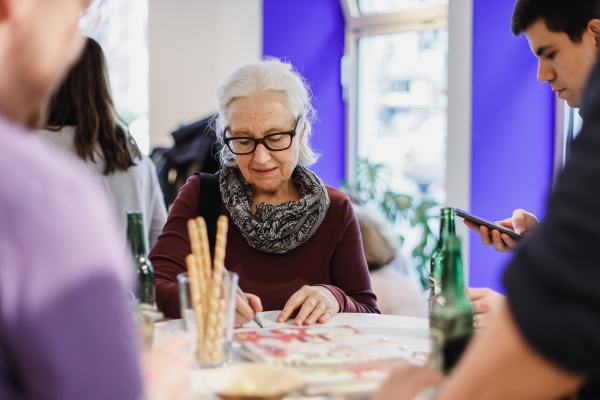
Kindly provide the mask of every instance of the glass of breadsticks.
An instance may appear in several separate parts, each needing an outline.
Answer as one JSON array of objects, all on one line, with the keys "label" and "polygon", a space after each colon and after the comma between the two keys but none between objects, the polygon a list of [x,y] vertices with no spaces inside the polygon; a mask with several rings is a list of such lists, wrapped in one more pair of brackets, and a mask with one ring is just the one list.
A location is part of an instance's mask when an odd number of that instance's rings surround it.
[{"label": "glass of breadsticks", "polygon": [[178,274],[180,290],[181,309],[182,317],[186,330],[194,336],[193,350],[199,367],[209,367],[221,365],[228,360],[233,336],[236,294],[238,278],[237,274],[225,270],[224,265],[227,231],[228,226],[227,217],[221,216],[218,220],[214,257],[211,261],[205,221],[202,216],[188,221],[188,230],[192,252],[186,258],[187,273]]}]

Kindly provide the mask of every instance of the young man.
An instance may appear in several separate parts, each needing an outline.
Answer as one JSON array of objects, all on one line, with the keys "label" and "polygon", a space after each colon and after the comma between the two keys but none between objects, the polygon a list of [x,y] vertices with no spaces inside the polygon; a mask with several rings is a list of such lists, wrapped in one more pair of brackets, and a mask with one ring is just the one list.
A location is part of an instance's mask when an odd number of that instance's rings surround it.
[{"label": "young man", "polygon": [[[600,31],[600,6],[596,0],[518,0],[514,8],[511,29],[514,35],[518,36],[524,33],[533,53],[538,59],[538,68],[537,79],[541,82],[547,82],[558,98],[564,99],[570,107],[580,108],[586,83],[597,58],[599,42],[596,36]],[[466,225],[479,232],[483,243],[487,245],[493,245],[496,250],[501,252],[514,250],[518,243],[505,234],[465,221]],[[523,209],[514,210],[512,217],[497,223],[515,230],[521,234],[525,234],[539,225],[537,218]]]},{"label": "young man", "polygon": [[[600,31],[600,6],[596,0],[579,0],[575,2],[567,0],[518,0],[515,5],[512,17],[511,31],[517,36],[524,33],[533,53],[538,59],[538,70],[537,77],[540,82],[547,82],[558,97],[564,99],[571,107],[580,108],[587,79],[598,56],[598,48],[599,42],[596,36]],[[481,289],[468,289],[468,294],[474,305],[478,327],[486,327],[497,305],[503,296],[489,289]],[[492,230],[465,220],[467,226],[480,234],[482,242],[487,245],[491,245],[499,252],[513,251],[517,248],[518,242],[497,230]],[[516,209],[511,217],[496,223],[514,230],[521,234],[527,234],[540,225],[536,216],[522,209]]]},{"label": "young man", "polygon": [[[439,400],[501,400],[558,399],[579,390],[579,400],[600,399],[600,301],[597,284],[600,280],[600,269],[597,264],[597,246],[600,241],[600,209],[596,201],[600,195],[600,158],[600,63],[595,67],[588,86],[588,95],[583,108],[584,123],[581,132],[573,142],[572,153],[550,199],[546,221],[531,238],[518,249],[504,276],[504,283],[508,296],[488,329],[476,336],[450,377],[444,379],[429,369],[408,368],[400,371],[383,385],[374,400],[434,399]],[[435,390],[424,391],[429,385]]]},{"label": "young man", "polygon": [[[597,183],[600,178],[600,64],[597,63],[593,70],[582,105],[583,129],[572,145],[571,155],[550,199],[546,221],[531,238],[520,247],[505,274],[504,281],[508,297],[500,302],[498,314],[491,322],[490,328],[476,336],[451,376],[445,379],[430,370],[410,368],[400,371],[386,382],[375,396],[375,400],[430,399],[440,400],[499,399],[557,399],[577,392],[580,400],[600,399],[600,313],[600,291],[596,288],[600,277],[596,254],[597,245],[600,241],[600,209],[597,205],[600,190]],[[578,7],[583,1],[570,2],[571,7]],[[517,1],[518,6],[532,1]],[[555,2],[543,0],[544,6]]]},{"label": "young man", "polygon": [[[89,3],[83,0],[0,0],[0,365],[0,399],[60,399],[64,400],[97,399],[141,399],[144,391],[131,312],[126,301],[125,289],[133,283],[131,263],[127,256],[124,233],[117,229],[104,195],[92,176],[83,173],[78,165],[66,157],[46,150],[33,140],[29,129],[35,125],[41,108],[51,91],[78,56],[84,42],[78,31],[78,19]],[[162,390],[161,396],[177,395],[178,381],[168,374],[175,373],[186,376],[176,353],[183,346],[175,344],[170,355],[147,353],[143,361],[145,376]],[[157,358],[174,368],[159,373]],[[172,379],[166,385],[160,378],[167,375]]]}]

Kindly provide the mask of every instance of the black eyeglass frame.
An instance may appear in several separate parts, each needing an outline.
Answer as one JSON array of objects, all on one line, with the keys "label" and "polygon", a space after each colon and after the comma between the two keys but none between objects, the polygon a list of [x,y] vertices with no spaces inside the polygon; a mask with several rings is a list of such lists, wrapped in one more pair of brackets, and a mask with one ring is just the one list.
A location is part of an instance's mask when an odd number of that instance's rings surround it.
[{"label": "black eyeglass frame", "polygon": [[[258,144],[262,144],[267,150],[272,151],[283,151],[289,149],[293,143],[293,139],[296,135],[298,126],[302,116],[299,116],[296,121],[295,127],[292,130],[284,132],[278,132],[266,135],[262,138],[258,139],[250,137],[227,137],[223,139],[224,143],[233,154],[238,155],[243,155],[252,154],[257,148]],[[276,149],[270,148],[266,141],[267,139],[277,135],[286,135],[290,136],[290,142],[288,146],[284,148]],[[241,153],[235,152],[230,144],[230,142],[237,140],[249,140],[253,141],[254,145],[251,151]],[[228,127],[225,130],[227,133]]]}]

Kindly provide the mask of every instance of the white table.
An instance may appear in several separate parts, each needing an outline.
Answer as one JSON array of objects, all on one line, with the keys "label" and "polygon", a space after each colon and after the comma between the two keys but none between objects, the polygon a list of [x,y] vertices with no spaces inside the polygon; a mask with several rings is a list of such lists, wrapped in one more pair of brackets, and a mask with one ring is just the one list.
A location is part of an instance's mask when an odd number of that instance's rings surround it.
[{"label": "white table", "polygon": [[[420,354],[427,354],[429,350],[429,342],[428,319],[419,318],[372,314],[361,314],[341,313],[334,316],[325,326],[351,326],[365,333],[369,333],[389,336],[395,338],[401,338],[409,353]],[[201,369],[191,370],[191,378],[190,399],[217,399],[214,395],[205,389],[203,382],[203,374]],[[183,321],[178,319],[155,323],[154,344],[159,343],[167,337],[175,333],[183,330]],[[265,328],[292,326],[293,320],[283,323],[275,322],[280,311],[260,312],[259,316]],[[249,330],[259,328],[253,321],[239,329]],[[234,363],[242,359],[234,351],[233,358]]]}]

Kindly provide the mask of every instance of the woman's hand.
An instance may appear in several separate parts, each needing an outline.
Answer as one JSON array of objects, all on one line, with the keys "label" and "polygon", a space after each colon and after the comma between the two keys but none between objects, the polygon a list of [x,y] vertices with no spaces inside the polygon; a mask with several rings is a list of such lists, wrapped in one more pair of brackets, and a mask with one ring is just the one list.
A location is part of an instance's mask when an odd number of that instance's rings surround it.
[{"label": "woman's hand", "polygon": [[253,319],[255,313],[263,310],[263,308],[259,297],[253,294],[245,293],[247,298],[248,298],[249,304],[245,302],[243,298],[239,295],[236,296],[236,303],[235,328],[238,328],[249,322]]},{"label": "woman's hand", "polygon": [[484,329],[489,326],[490,322],[496,315],[506,297],[490,289],[486,288],[467,288],[466,293],[473,305],[475,324],[476,329]]},{"label": "woman's hand", "polygon": [[300,308],[294,320],[295,325],[312,325],[316,323],[324,323],[330,320],[333,315],[337,314],[340,310],[340,306],[336,298],[327,288],[320,286],[309,286],[305,285],[290,297],[277,319],[277,322],[284,322],[288,320],[294,311]]},{"label": "woman's hand", "polygon": [[146,395],[148,399],[178,399],[183,398],[189,387],[189,369],[193,367],[194,358],[188,350],[192,340],[188,334],[182,334],[171,337],[160,344],[146,351],[141,354],[141,369],[145,387]]}]

